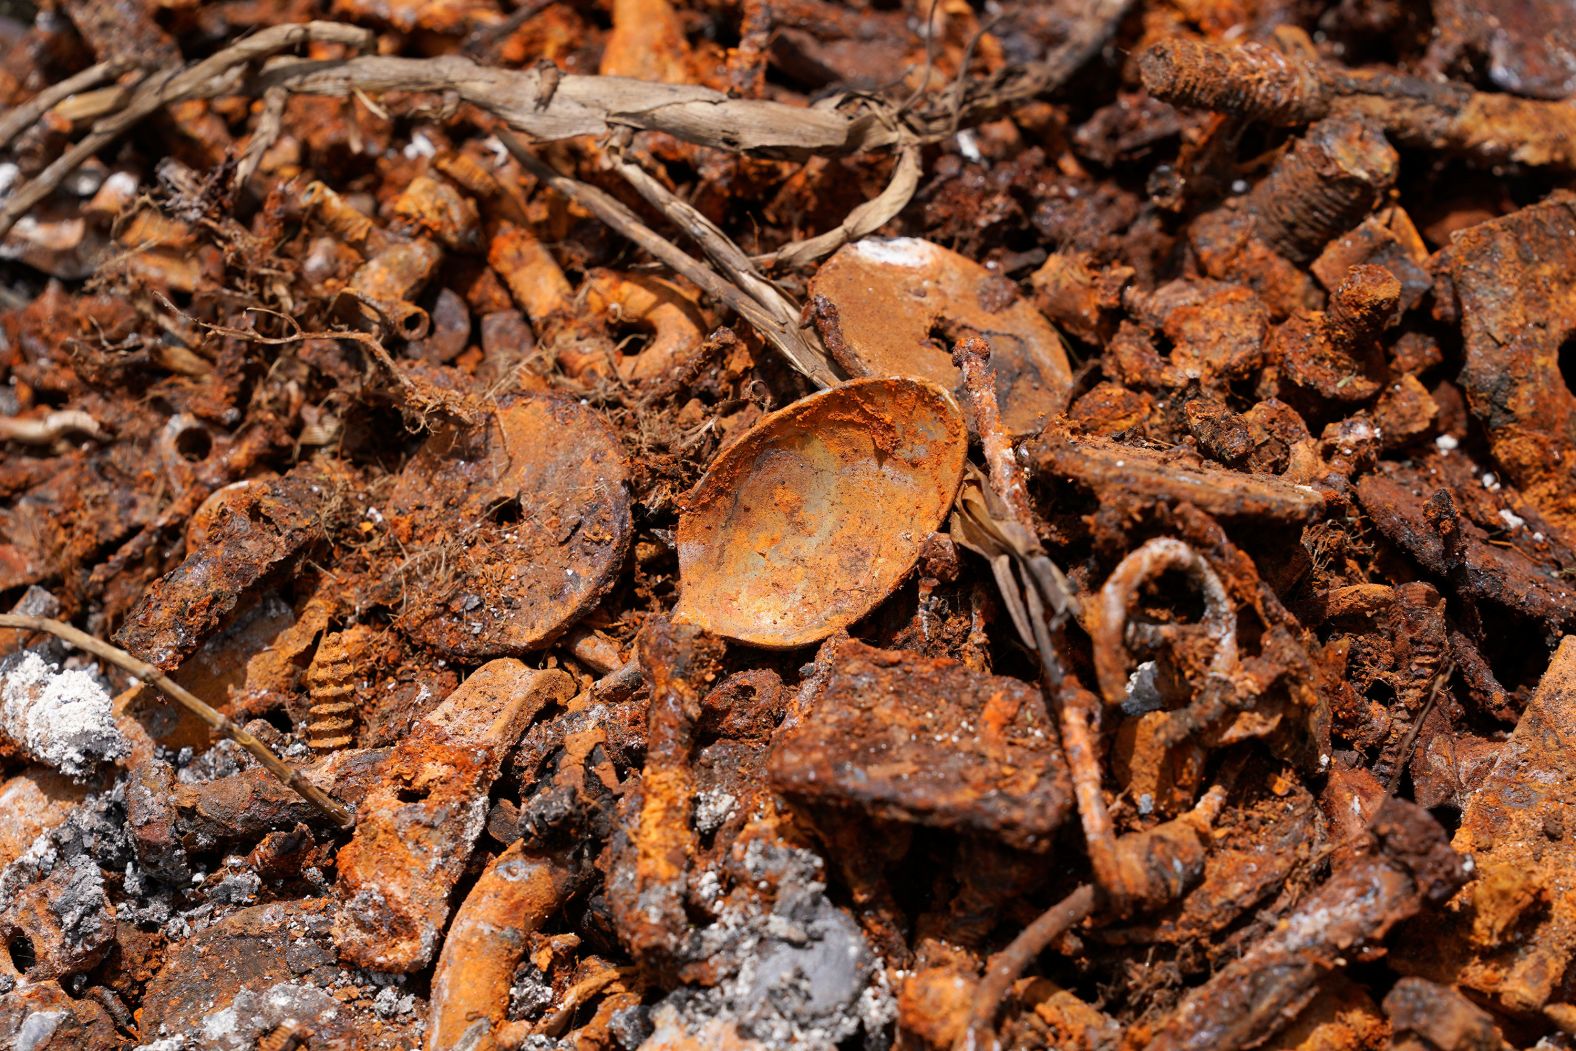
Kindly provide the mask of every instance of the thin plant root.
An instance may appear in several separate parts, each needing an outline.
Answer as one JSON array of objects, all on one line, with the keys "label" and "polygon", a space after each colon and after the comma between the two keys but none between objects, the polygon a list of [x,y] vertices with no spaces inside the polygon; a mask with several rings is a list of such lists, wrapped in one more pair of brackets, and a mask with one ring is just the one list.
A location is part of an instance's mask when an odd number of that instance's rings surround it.
[{"label": "thin plant root", "polygon": [[301,773],[274,754],[263,742],[172,680],[162,671],[125,651],[58,620],[17,614],[0,614],[0,628],[45,632],[114,665],[139,678],[154,684],[217,732],[233,740],[253,756],[264,767],[287,786],[320,809],[342,827],[350,828],[356,823],[352,811],[306,780]]}]

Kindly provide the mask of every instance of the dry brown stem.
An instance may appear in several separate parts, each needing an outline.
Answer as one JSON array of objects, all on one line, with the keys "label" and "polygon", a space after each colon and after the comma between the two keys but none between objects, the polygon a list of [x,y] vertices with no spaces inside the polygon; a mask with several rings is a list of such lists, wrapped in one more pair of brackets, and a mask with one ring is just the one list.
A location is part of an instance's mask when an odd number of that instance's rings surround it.
[{"label": "dry brown stem", "polygon": [[792,242],[775,251],[755,257],[755,262],[763,266],[800,266],[818,261],[844,245],[874,232],[896,216],[910,201],[917,190],[922,169],[919,146],[911,144],[902,148],[888,184],[879,195],[853,209],[837,227],[810,238]]},{"label": "dry brown stem", "polygon": [[107,61],[98,63],[40,91],[25,102],[13,108],[0,119],[0,147],[6,145],[18,134],[63,101],[78,93],[90,89],[107,80],[111,80],[132,68],[129,63],[122,61]]},{"label": "dry brown stem", "polygon": [[[521,164],[542,182],[593,213],[596,217],[755,325],[780,353],[799,371],[823,387],[839,382],[831,362],[797,325],[797,318],[785,319],[781,307],[764,305],[738,285],[724,279],[644,224],[629,208],[603,191],[555,171],[512,135],[500,135],[500,139]],[[730,247],[751,271],[754,267],[729,240],[726,248],[711,240],[712,249],[726,253]]]},{"label": "dry brown stem", "polygon": [[329,22],[313,22],[271,27],[183,69],[171,69],[145,78],[124,108],[94,125],[93,129],[12,196],[0,210],[0,238],[9,231],[16,221],[51,193],[62,180],[88,158],[164,105],[189,98],[209,97],[234,90],[233,73],[247,63],[308,42],[327,42],[360,48],[369,46],[374,36],[368,30]]},{"label": "dry brown stem", "polygon": [[121,649],[58,620],[17,614],[0,614],[0,628],[47,632],[147,682],[151,682],[199,718],[213,730],[230,738],[250,753],[263,766],[290,788],[326,813],[339,825],[347,828],[354,825],[354,815],[350,810],[307,781],[300,773],[273,753],[263,742],[172,680],[164,672]]}]

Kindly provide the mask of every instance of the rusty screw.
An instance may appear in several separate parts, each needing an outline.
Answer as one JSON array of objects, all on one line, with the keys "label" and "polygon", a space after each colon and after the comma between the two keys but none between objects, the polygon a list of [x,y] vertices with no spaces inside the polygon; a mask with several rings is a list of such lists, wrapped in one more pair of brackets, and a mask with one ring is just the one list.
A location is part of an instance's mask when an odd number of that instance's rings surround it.
[{"label": "rusty screw", "polygon": [[1299,262],[1308,260],[1336,236],[1350,228],[1394,182],[1399,158],[1382,134],[1366,122],[1355,118],[1333,117],[1314,125],[1276,164],[1269,175],[1248,194],[1243,208],[1257,217],[1256,226],[1261,239],[1283,257]]},{"label": "rusty screw", "polygon": [[346,632],[332,632],[324,636],[307,672],[307,681],[311,703],[308,717],[307,734],[309,744],[313,751],[321,753],[347,747],[353,743],[357,720],[357,701],[355,687],[357,670],[352,659],[352,649],[347,643]]},{"label": "rusty screw", "polygon": [[1477,92],[1466,86],[1303,60],[1254,42],[1234,47],[1176,38],[1155,44],[1139,58],[1140,74],[1149,94],[1182,107],[1210,109],[1285,126],[1295,126],[1332,115],[1361,116],[1403,145],[1466,154],[1488,162],[1503,161],[1576,170],[1576,109],[1567,102],[1520,98],[1496,92]]},{"label": "rusty screw", "polygon": [[1252,117],[1278,124],[1300,124],[1323,117],[1329,109],[1328,86],[1316,67],[1292,59],[1272,48],[1254,41],[1233,49],[1179,37],[1153,44],[1139,59],[1139,69],[1145,88],[1156,97],[1182,107],[1206,109]]}]

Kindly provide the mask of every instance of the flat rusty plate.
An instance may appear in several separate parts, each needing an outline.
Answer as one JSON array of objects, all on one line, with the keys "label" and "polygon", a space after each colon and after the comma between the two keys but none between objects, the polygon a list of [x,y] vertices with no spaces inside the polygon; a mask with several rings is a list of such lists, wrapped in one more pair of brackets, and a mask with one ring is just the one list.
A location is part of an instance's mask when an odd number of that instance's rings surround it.
[{"label": "flat rusty plate", "polygon": [[292,1024],[311,1032],[310,1047],[352,1047],[376,1051],[414,1046],[413,1022],[425,1012],[418,1009],[388,1018],[373,1008],[375,992],[365,973],[345,969],[337,958],[330,937],[331,916],[327,899],[274,902],[239,910],[171,947],[166,963],[146,988],[137,1031],[145,1043],[181,1036],[208,1051],[238,1051],[264,1046],[260,1038]]},{"label": "flat rusty plate", "polygon": [[909,377],[929,380],[951,391],[961,382],[945,339],[935,338],[937,331],[950,338],[964,331],[976,331],[990,343],[1003,424],[1014,436],[1036,433],[1050,417],[1066,408],[1071,380],[1070,367],[1058,332],[1032,304],[1018,297],[1013,284],[967,258],[927,241],[914,238],[867,238],[844,247],[825,263],[810,282],[811,296],[831,302],[836,311],[816,310],[817,323],[831,353],[851,375]]},{"label": "flat rusty plate", "polygon": [[967,447],[966,425],[954,399],[938,385],[914,379],[865,379],[820,392],[768,416],[721,454],[687,500],[678,531],[682,594],[674,617],[739,641],[770,648],[789,648],[814,642],[857,620],[885,598],[914,566],[923,540],[942,523],[960,484]]},{"label": "flat rusty plate", "polygon": [[484,425],[465,430],[453,426],[434,432],[402,473],[389,507],[410,535],[405,608],[397,623],[414,640],[447,657],[469,661],[520,655],[542,647],[597,604],[613,584],[623,564],[632,536],[626,465],[613,432],[593,410],[569,399],[537,395],[503,402]]},{"label": "flat rusty plate", "polygon": [[786,794],[816,802],[856,808],[884,818],[946,828],[978,831],[1025,849],[1043,848],[1069,812],[1072,798],[1068,771],[1038,688],[1021,681],[973,671],[954,661],[874,648],[857,642],[844,642],[831,655],[832,674],[796,724],[783,726],[775,740],[768,768],[773,785]]}]

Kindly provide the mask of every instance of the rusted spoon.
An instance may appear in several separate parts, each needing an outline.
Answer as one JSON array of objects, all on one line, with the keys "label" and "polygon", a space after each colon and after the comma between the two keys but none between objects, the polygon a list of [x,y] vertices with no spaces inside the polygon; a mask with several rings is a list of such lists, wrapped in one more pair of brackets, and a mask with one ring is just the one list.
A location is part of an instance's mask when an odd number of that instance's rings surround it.
[{"label": "rusted spoon", "polygon": [[891,592],[915,564],[922,541],[942,523],[960,484],[967,447],[967,429],[957,404],[943,388],[925,380],[878,378],[852,381],[804,399],[765,418],[720,455],[687,500],[678,531],[682,592],[674,617],[736,640],[767,648],[789,648],[817,641],[863,616]]}]

